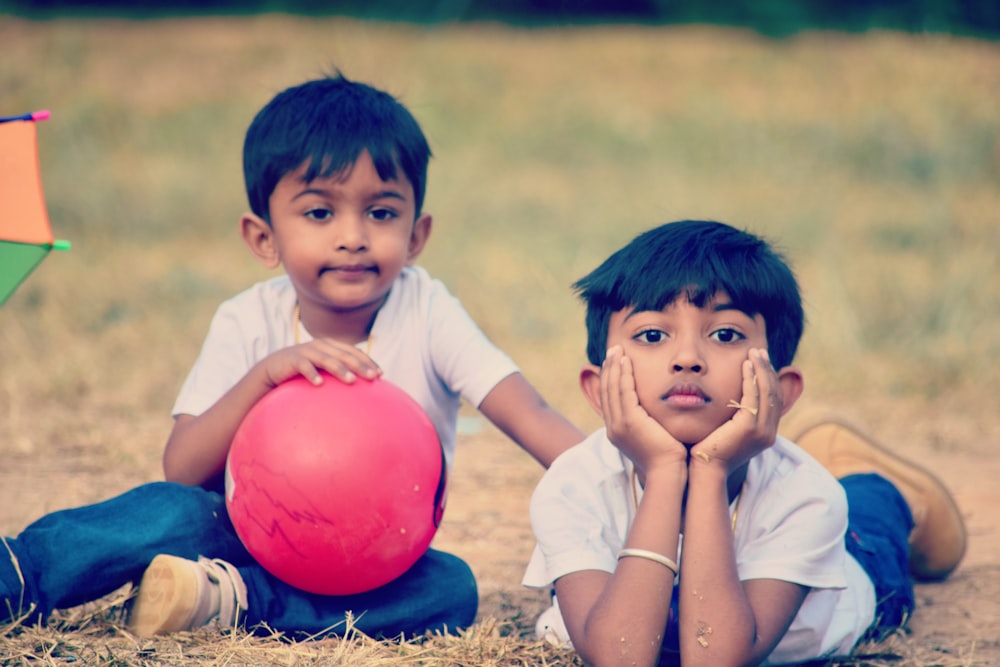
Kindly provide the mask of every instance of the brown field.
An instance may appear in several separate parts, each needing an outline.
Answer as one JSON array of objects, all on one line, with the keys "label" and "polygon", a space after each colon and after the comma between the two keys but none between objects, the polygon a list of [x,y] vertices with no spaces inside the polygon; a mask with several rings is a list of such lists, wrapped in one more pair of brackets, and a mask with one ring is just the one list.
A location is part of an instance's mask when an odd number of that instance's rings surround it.
[{"label": "brown field", "polygon": [[[587,430],[598,425],[575,386],[584,343],[581,312],[567,286],[636,233],[665,220],[703,217],[723,220],[767,235],[788,253],[803,283],[809,322],[798,361],[809,381],[806,397],[790,418],[830,408],[869,428],[882,441],[938,472],[955,494],[971,531],[968,557],[946,583],[920,586],[911,632],[835,665],[1000,666],[1000,521],[995,480],[1000,476],[1000,265],[1000,43],[926,35],[813,33],[775,42],[741,30],[618,26],[530,30],[491,25],[416,26],[268,16],[238,18],[26,21],[0,16],[0,116],[49,107],[54,117],[38,127],[43,181],[56,235],[75,244],[69,253],[52,254],[0,311],[0,529],[11,535],[45,512],[96,501],[160,476],[159,455],[169,429],[169,409],[220,301],[264,276],[237,240],[236,223],[245,206],[239,167],[242,135],[254,112],[277,91],[333,68],[396,93],[421,121],[435,151],[426,201],[437,226],[422,264],[448,284],[492,338],[510,353],[553,404]],[[17,665],[316,664],[532,665],[573,663],[572,655],[534,643],[528,635],[545,596],[518,585],[533,542],[527,519],[528,497],[542,470],[469,411],[454,471],[445,521],[434,545],[466,558],[481,581],[481,622],[462,636],[399,646],[356,639],[301,643],[199,632],[152,641],[129,637],[118,618],[125,592],[61,615],[46,628],[0,629],[0,663]]]}]

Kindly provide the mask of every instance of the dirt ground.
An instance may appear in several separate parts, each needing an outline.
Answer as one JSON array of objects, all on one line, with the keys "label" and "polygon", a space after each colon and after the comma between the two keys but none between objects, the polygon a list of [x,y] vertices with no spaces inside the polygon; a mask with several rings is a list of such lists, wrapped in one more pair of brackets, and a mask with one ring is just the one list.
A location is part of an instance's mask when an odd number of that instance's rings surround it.
[{"label": "dirt ground", "polygon": [[[1000,514],[994,510],[1000,503],[1000,467],[995,456],[996,437],[959,450],[936,443],[940,427],[909,446],[909,454],[940,475],[951,488],[967,522],[969,538],[967,555],[959,568],[946,582],[917,585],[918,607],[905,642],[916,643],[931,659],[921,664],[974,665],[1000,665]],[[515,632],[527,632],[546,603],[545,593],[521,588],[519,582],[533,545],[527,514],[530,492],[542,471],[533,461],[517,453],[503,437],[472,420],[462,442],[450,486],[444,524],[436,537],[435,546],[462,556],[471,564],[480,582],[481,618],[499,619]],[[6,445],[0,472],[0,530],[10,535],[44,512],[103,499],[141,481],[158,478],[158,454],[152,451],[136,465],[123,466],[105,451],[23,452]],[[902,421],[897,432],[920,432],[914,418]]]}]

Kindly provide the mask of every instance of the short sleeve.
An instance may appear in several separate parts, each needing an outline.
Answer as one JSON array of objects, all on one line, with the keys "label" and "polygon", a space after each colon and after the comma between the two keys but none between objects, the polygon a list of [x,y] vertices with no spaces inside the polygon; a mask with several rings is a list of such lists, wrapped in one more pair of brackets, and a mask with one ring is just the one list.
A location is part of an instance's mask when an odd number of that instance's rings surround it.
[{"label": "short sleeve", "polygon": [[488,338],[457,299],[440,283],[436,281],[430,298],[429,317],[431,355],[434,369],[448,387],[477,408],[489,393],[501,380],[519,370],[514,361]]},{"label": "short sleeve", "polygon": [[523,579],[525,586],[545,587],[564,575],[583,570],[596,570],[612,573],[616,566],[616,555],[624,543],[631,517],[628,501],[627,477],[623,473],[617,450],[603,452],[609,459],[601,456],[602,430],[599,437],[593,436],[562,454],[542,477],[532,496],[530,507],[531,522],[537,545]]},{"label": "short sleeve", "polygon": [[847,503],[843,489],[826,471],[809,466],[801,465],[790,468],[786,475],[782,468],[777,468],[770,479],[756,479],[755,484],[763,484],[765,488],[757,490],[755,501],[737,524],[736,547],[739,577],[743,580],[767,578],[784,580],[815,588],[842,588],[846,586],[844,537],[847,519]]},{"label": "short sleeve", "polygon": [[209,408],[247,373],[252,364],[248,356],[246,346],[241,344],[243,333],[238,319],[232,309],[223,303],[214,315],[198,358],[182,386],[173,408],[173,416],[184,414],[198,416]]},{"label": "short sleeve", "polygon": [[175,402],[172,413],[175,417],[181,414],[198,416],[211,407],[257,363],[268,355],[295,342],[292,315],[296,298],[294,290],[287,276],[280,276],[256,284],[220,305],[213,317],[198,357],[183,385]]}]

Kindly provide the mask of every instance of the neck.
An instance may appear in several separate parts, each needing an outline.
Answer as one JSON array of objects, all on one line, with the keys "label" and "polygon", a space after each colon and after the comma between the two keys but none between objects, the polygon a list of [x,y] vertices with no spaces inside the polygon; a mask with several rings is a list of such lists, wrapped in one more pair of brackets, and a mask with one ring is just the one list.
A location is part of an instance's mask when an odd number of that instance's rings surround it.
[{"label": "neck", "polygon": [[368,308],[344,311],[331,311],[327,309],[311,307],[307,304],[297,303],[294,317],[297,337],[301,334],[301,329],[307,330],[312,338],[328,338],[351,345],[368,340],[373,323],[381,303],[375,308]]}]

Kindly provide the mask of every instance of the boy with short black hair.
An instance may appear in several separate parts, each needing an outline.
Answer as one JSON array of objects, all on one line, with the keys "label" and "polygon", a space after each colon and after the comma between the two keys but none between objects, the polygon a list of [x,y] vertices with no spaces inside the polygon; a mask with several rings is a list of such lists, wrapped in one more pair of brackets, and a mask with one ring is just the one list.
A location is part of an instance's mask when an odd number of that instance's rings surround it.
[{"label": "boy with short black hair", "polygon": [[[931,474],[880,449],[860,434],[829,421],[803,433],[802,443],[815,451],[821,462],[776,433],[780,417],[795,404],[803,389],[803,373],[792,364],[805,321],[796,279],[784,260],[761,239],[718,222],[680,220],[643,233],[575,285],[587,305],[588,364],[580,374],[581,388],[606,425],[557,459],[543,477],[532,498],[531,517],[538,544],[523,580],[527,586],[554,587],[554,606],[539,619],[539,631],[554,641],[572,644],[588,664],[652,665],[660,661],[711,666],[790,663],[849,653],[859,640],[881,637],[905,623],[914,606],[910,562],[915,576],[941,578],[956,567],[965,550],[965,526],[947,491]],[[844,477],[838,481],[820,462]]]},{"label": "boy with short black hair", "polygon": [[[233,435],[249,408],[275,385],[300,374],[317,383],[322,369],[348,383],[381,375],[407,391],[428,413],[438,432],[449,467],[454,458],[458,407],[463,397],[544,465],[581,437],[579,431],[547,405],[504,353],[491,344],[443,285],[414,264],[431,234],[432,218],[422,210],[430,149],[420,127],[409,111],[387,93],[338,76],[305,83],[280,93],[258,113],[248,130],[244,148],[244,170],[251,211],[241,218],[242,239],[266,268],[284,268],[285,275],[257,284],[219,307],[201,353],[174,406],[175,425],[163,456],[166,479],[194,485],[209,485],[222,474]],[[468,566],[455,557],[431,549],[407,574],[377,590],[355,596],[338,597],[309,594],[286,585],[254,563],[241,558],[234,591],[247,590],[246,622],[313,634],[324,631],[353,613],[356,628],[373,635],[419,634],[425,630],[464,627],[474,620],[478,592]],[[210,578],[225,584],[234,578],[203,562],[204,575],[193,561],[163,555],[154,560],[141,582],[130,625],[139,634],[161,633],[203,624],[200,597],[174,582]]]},{"label": "boy with short black hair", "polygon": [[238,539],[226,513],[222,476],[232,438],[249,409],[274,386],[299,375],[319,384],[322,370],[347,383],[383,376],[406,391],[427,412],[436,429],[449,467],[454,457],[459,402],[467,400],[544,466],[583,435],[544,401],[510,358],[488,340],[445,286],[414,264],[431,234],[432,218],[422,210],[430,149],[420,127],[408,110],[389,94],[338,75],[310,81],[280,93],[257,114],[245,136],[244,169],[251,210],[240,219],[241,236],[253,255],[267,268],[284,268],[285,275],[259,283],[219,306],[203,348],[174,405],[175,423],[162,458],[166,481],[145,485],[103,503],[49,515],[32,524],[0,550],[0,610],[9,607],[12,617],[46,618],[51,611],[93,600],[142,577],[129,625],[140,636],[207,625],[264,627],[308,637],[344,631],[350,617],[354,628],[371,636],[419,635],[430,630],[454,630],[473,623],[479,601],[472,570],[460,558],[431,549],[404,575],[376,590],[345,597],[309,594],[279,581],[254,562]]}]

